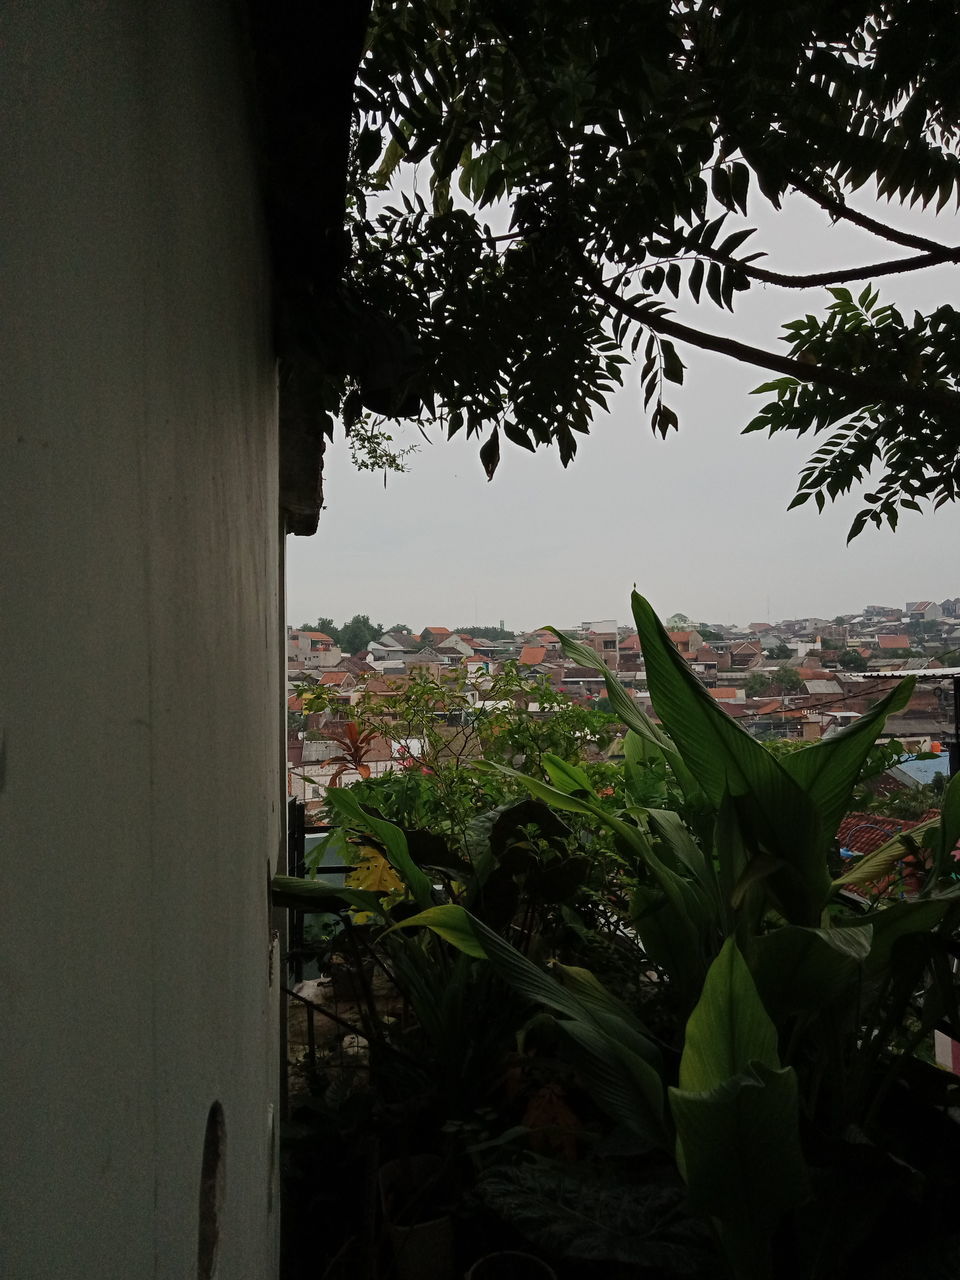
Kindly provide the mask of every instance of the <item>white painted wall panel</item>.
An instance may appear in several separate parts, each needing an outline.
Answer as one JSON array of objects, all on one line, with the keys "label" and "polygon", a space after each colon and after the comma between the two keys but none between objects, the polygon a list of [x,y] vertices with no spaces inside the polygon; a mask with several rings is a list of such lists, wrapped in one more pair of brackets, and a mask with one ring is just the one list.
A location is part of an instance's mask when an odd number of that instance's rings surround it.
[{"label": "white painted wall panel", "polygon": [[[6,759],[0,799],[0,999],[3,1005],[0,1209],[3,1275],[19,1280],[195,1277],[200,1160],[208,1107],[218,1099],[226,1117],[226,1170],[219,1277],[262,1280],[274,1272],[275,1213],[267,1206],[271,1166],[267,1113],[276,1089],[275,992],[268,984],[267,872],[281,841],[276,424],[263,243],[233,14],[226,3],[48,0],[42,5],[10,4],[0,15],[0,476],[0,722]],[[231,770],[210,770],[229,744]]]}]

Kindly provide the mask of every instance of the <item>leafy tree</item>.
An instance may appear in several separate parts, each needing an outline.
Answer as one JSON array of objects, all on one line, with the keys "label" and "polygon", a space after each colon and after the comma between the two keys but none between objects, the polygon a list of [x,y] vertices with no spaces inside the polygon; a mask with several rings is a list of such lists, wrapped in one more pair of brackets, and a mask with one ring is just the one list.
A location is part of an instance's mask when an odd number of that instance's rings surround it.
[{"label": "leafy tree", "polygon": [[382,624],[372,624],[368,615],[356,615],[339,630],[339,644],[346,653],[355,654],[365,649],[371,641],[383,634],[384,629]]},{"label": "leafy tree", "polygon": [[781,665],[773,672],[754,672],[749,676],[745,686],[746,691],[749,697],[766,696],[781,696],[801,690],[803,686],[802,678],[795,669]]},{"label": "leafy tree", "polygon": [[774,661],[781,661],[790,659],[793,655],[791,650],[785,643],[779,643],[767,651],[767,657]]},{"label": "leafy tree", "polygon": [[724,639],[721,633],[713,629],[701,625],[696,628],[704,640],[710,642]]},{"label": "leafy tree", "polygon": [[[332,388],[323,398],[353,432],[367,431],[366,414],[434,422],[450,435],[484,436],[480,461],[492,478],[504,440],[527,450],[555,444],[565,466],[623,378],[628,353],[640,359],[643,400],[654,432],[665,434],[678,425],[664,391],[685,376],[675,343],[719,353],[776,374],[761,390],[769,398],[747,430],[827,433],[803,474],[795,503],[832,500],[874,472],[880,473],[850,529],[853,537],[868,520],[895,525],[901,508],[954,499],[960,486],[960,313],[949,302],[909,319],[881,300],[873,280],[960,261],[950,241],[905,234],[849,202],[871,182],[890,201],[942,208],[960,195],[960,83],[954,58],[955,5],[947,0],[839,4],[831,0],[779,7],[775,21],[760,0],[616,0],[604,6],[581,0],[410,4],[405,0],[379,0],[358,78],[348,228],[352,254],[340,296],[302,317]],[[777,208],[795,192],[834,220],[854,224],[879,241],[881,260],[796,276],[767,266],[747,218],[748,200]],[[787,351],[747,345],[713,328],[739,294],[757,285],[786,289],[825,287],[830,299],[822,316],[810,314],[786,327]],[[715,312],[696,327],[674,320],[669,305],[684,290]],[[406,165],[420,165],[422,194],[378,198]]]},{"label": "leafy tree", "polygon": [[454,631],[469,635],[474,638],[480,639],[511,641],[515,638],[514,632],[508,630],[500,626],[482,626],[471,625],[460,627],[455,627]]},{"label": "leafy tree", "polygon": [[846,670],[857,671],[865,671],[868,667],[867,659],[856,649],[845,649],[839,655],[837,660],[838,666]]}]

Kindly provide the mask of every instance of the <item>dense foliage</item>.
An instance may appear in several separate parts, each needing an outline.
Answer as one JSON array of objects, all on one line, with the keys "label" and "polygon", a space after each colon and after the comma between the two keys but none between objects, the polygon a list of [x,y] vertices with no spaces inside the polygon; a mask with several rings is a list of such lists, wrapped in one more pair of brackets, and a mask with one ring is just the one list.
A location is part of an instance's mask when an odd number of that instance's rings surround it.
[{"label": "dense foliage", "polygon": [[[723,353],[779,374],[750,429],[827,433],[801,478],[798,500],[833,498],[876,473],[852,535],[869,519],[895,524],[900,508],[955,499],[960,481],[959,315],[947,301],[928,316],[903,317],[868,283],[856,297],[845,285],[960,261],[957,247],[897,231],[849,204],[851,195],[874,184],[889,201],[947,208],[960,192],[956,6],[948,0],[812,0],[771,11],[761,0],[533,1],[529,3],[378,0],[356,89],[357,116],[351,162],[350,263],[340,298],[310,318],[311,340],[337,385],[331,400],[350,430],[366,430],[365,413],[437,423],[447,432],[484,436],[480,459],[492,477],[505,441],[526,449],[555,444],[565,465],[621,380],[628,355],[640,358],[643,395],[653,429],[664,434],[678,425],[665,391],[685,375],[675,342]],[[791,192],[874,235],[883,246],[884,261],[799,277],[766,268],[746,214],[760,200],[776,207]],[[828,286],[833,294],[823,318],[811,314],[788,327],[784,354],[672,320],[668,303],[684,290],[720,318],[757,283],[782,288]],[[414,166],[416,193],[379,196],[407,166]]]},{"label": "dense foliage", "polygon": [[[492,788],[493,807],[426,829],[401,814],[390,791],[385,815],[374,780],[328,795],[337,857],[357,869],[342,890],[317,881],[276,881],[277,902],[336,913],[343,936],[359,957],[358,937],[404,1000],[411,1017],[385,1017],[368,996],[362,1013],[380,1125],[400,1115],[422,1143],[431,1135],[483,1203],[564,1267],[593,1261],[624,1270],[564,1270],[570,1276],[625,1275],[645,1265],[664,1275],[730,1275],[736,1280],[846,1280],[903,1263],[917,1247],[916,1231],[892,1240],[884,1225],[906,1196],[924,1229],[925,1275],[952,1254],[957,1143],[945,1111],[957,1089],[916,1056],[937,1026],[960,1032],[953,954],[960,910],[954,851],[960,836],[960,783],[944,789],[941,814],[840,871],[831,872],[838,828],[866,775],[889,762],[890,746],[875,748],[887,714],[900,710],[913,688],[908,678],[844,731],[820,742],[767,750],[727,716],[696,679],[643,598],[633,595],[634,614],[660,726],[649,721],[611,671],[601,667],[609,702],[628,729],[620,759],[597,776],[568,753],[511,751],[471,766]],[[910,898],[865,900],[848,892],[888,877],[907,852],[912,860]],[[593,650],[557,633],[566,657],[597,667]],[[571,1226],[555,1206],[590,1206],[590,1222]]]}]

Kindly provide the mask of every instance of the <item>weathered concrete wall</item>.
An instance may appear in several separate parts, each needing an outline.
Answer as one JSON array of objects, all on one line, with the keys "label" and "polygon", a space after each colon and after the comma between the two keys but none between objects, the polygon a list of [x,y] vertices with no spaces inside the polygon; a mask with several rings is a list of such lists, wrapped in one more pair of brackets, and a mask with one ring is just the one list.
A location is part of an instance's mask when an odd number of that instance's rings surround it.
[{"label": "weathered concrete wall", "polygon": [[[3,536],[0,618],[0,720],[5,756],[0,795],[0,993],[3,1032],[0,1050],[0,1269],[13,1280],[183,1279],[198,1276],[198,1212],[205,1127],[212,1103],[223,1106],[225,1146],[219,1265],[220,1280],[264,1280],[274,1273],[275,1198],[269,1112],[275,1096],[276,1058],[266,875],[281,841],[279,608],[274,379],[269,347],[265,261],[241,49],[227,0],[51,0],[18,2],[0,7],[0,502]],[[230,771],[208,768],[229,743]]]}]

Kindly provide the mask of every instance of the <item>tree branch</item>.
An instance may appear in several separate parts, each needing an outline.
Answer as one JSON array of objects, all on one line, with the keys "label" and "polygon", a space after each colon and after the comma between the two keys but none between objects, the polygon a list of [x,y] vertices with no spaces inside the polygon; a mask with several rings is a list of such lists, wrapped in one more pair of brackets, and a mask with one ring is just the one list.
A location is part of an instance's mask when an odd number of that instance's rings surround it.
[{"label": "tree branch", "polygon": [[707,333],[660,315],[650,313],[625,299],[591,272],[587,282],[611,307],[655,333],[762,368],[854,396],[861,402],[882,401],[922,410],[960,416],[960,394],[913,387],[906,384],[848,372],[827,366],[807,363],[791,357],[783,356],[719,335]]},{"label": "tree branch", "polygon": [[897,259],[861,267],[801,275],[783,274],[745,263],[703,247],[698,247],[695,252],[714,261],[736,268],[752,279],[786,288],[808,288],[832,285],[924,269],[931,266],[960,262],[960,248],[946,248],[910,258]]},{"label": "tree branch", "polygon": [[849,208],[841,198],[829,196],[794,176],[790,181],[795,190],[804,195],[836,218],[848,221],[890,242],[932,253],[942,252],[951,253],[949,247],[932,240],[902,232],[866,215]]}]

